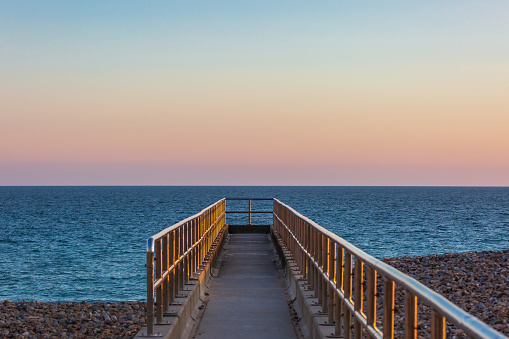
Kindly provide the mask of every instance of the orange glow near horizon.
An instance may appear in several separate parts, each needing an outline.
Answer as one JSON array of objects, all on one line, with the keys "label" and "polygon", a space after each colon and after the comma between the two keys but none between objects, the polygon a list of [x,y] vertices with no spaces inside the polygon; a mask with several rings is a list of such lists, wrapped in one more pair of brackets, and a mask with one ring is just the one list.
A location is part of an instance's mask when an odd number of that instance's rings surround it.
[{"label": "orange glow near horizon", "polygon": [[[387,21],[357,5],[348,6],[331,2],[314,9],[318,23],[302,27],[309,12],[296,10],[294,19],[283,15],[284,11],[268,14],[261,10],[241,20],[246,11],[235,12],[239,17],[212,18],[200,12],[204,21],[193,18],[194,27],[171,11],[173,21],[161,17],[160,26],[153,26],[138,18],[151,31],[144,34],[125,26],[129,39],[97,18],[99,27],[87,33],[67,22],[69,33],[59,24],[40,23],[42,41],[32,38],[33,28],[21,26],[18,21],[5,21],[3,31],[18,31],[0,51],[2,79],[0,86],[0,185],[98,183],[143,184],[148,177],[147,184],[197,184],[390,185],[509,185],[509,116],[507,46],[501,42],[509,6],[499,4],[497,13],[470,5],[448,4],[461,19],[451,19],[440,5],[405,5],[387,13]],[[101,175],[101,167],[105,172],[126,172],[125,176]],[[182,4],[178,10],[200,10]],[[89,17],[78,18],[86,28]],[[60,182],[58,172],[70,175]],[[84,173],[73,177],[82,165]],[[224,176],[215,181],[211,173]],[[36,179],[45,170],[47,176]],[[335,14],[343,17],[339,24]]]}]

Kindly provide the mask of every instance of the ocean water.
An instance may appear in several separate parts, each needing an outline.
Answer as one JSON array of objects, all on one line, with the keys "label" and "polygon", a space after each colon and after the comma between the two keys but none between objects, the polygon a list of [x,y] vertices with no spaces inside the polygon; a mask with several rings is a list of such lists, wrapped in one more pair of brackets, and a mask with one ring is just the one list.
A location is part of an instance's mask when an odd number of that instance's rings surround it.
[{"label": "ocean water", "polygon": [[[0,187],[0,300],[79,301],[124,301],[145,300],[145,263],[146,239],[153,234],[199,211],[223,197],[275,197],[377,258],[488,250],[501,250],[509,248],[509,188],[425,187]],[[270,202],[253,202],[253,209],[271,209]],[[247,208],[247,202],[231,202],[229,209]],[[257,215],[253,222],[266,223],[271,221]],[[235,223],[240,221],[230,216],[228,222]]]}]

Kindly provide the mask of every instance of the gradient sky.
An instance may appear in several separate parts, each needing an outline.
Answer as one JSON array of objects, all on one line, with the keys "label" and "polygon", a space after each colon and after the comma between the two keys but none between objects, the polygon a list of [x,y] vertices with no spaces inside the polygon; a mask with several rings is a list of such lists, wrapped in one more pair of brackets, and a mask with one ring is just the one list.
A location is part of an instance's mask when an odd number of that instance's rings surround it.
[{"label": "gradient sky", "polygon": [[273,1],[19,1],[0,1],[0,185],[468,185],[509,186],[509,1],[423,1],[419,2]]}]

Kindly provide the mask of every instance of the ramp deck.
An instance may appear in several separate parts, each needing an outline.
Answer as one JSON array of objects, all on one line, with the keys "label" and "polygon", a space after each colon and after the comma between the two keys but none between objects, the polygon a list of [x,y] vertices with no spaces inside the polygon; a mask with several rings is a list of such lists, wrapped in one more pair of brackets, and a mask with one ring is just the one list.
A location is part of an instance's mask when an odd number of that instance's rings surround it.
[{"label": "ramp deck", "polygon": [[213,278],[209,292],[209,299],[202,318],[195,333],[195,338],[262,338],[266,339],[277,338],[297,338],[285,295],[285,281],[278,271],[267,234],[231,234],[229,242],[225,247],[225,252],[217,278]]}]

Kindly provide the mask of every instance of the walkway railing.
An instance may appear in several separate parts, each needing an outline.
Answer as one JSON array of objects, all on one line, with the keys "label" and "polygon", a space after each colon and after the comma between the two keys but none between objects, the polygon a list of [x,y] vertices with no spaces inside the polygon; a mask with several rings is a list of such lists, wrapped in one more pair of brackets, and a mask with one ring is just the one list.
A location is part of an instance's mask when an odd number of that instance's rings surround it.
[{"label": "walkway railing", "polygon": [[[418,300],[431,307],[431,338],[446,338],[446,321],[451,322],[471,337],[476,338],[507,338],[483,322],[464,311],[443,297],[412,278],[362,251],[343,239],[315,223],[274,198],[273,228],[279,235],[296,262],[301,273],[313,290],[324,313],[328,312],[329,324],[335,323],[335,335],[342,336],[346,339],[351,338],[352,319],[353,321],[353,338],[362,338],[363,330],[369,338],[394,338],[395,330],[395,283],[405,291],[404,322],[405,339],[417,338],[418,332]],[[383,282],[383,319],[381,323],[382,331],[377,327],[377,275],[381,275]],[[363,276],[366,269],[367,279]],[[366,285],[367,291],[363,291]]]},{"label": "walkway railing", "polygon": [[226,198],[226,201],[246,201],[248,202],[248,206],[247,210],[227,210],[226,213],[229,214],[247,214],[248,216],[248,225],[252,225],[252,214],[273,214],[272,207],[271,205],[271,210],[253,210],[252,207],[252,202],[255,201],[273,201],[273,198]]},{"label": "walkway railing", "polygon": [[[212,260],[217,249],[216,245],[217,241],[226,231],[226,200],[222,199],[199,213],[184,220],[156,234],[148,239],[147,248],[147,335],[154,335],[154,318],[159,325],[163,322],[163,314],[169,312],[169,305],[174,302],[175,298],[198,270],[201,264],[206,260]],[[156,301],[154,303],[154,293]]]}]

